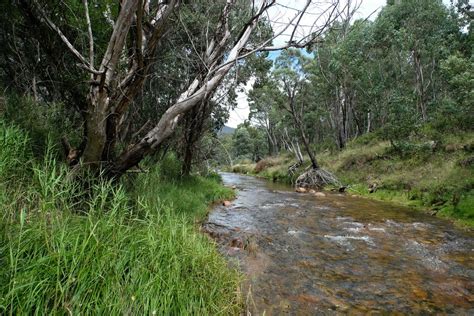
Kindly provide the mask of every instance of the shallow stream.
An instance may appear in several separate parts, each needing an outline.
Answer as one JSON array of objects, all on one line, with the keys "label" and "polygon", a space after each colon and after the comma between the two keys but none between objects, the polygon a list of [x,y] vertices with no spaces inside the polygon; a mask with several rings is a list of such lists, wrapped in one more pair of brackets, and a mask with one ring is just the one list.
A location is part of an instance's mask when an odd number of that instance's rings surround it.
[{"label": "shallow stream", "polygon": [[395,205],[339,193],[329,194],[325,197],[296,193],[288,187],[274,184],[258,178],[228,173],[221,173],[226,186],[236,186],[238,195],[229,207],[219,206],[212,211],[203,227],[219,244],[221,250],[232,264],[237,264],[247,277],[243,292],[248,310],[254,315],[278,315],[282,314],[299,315],[334,314],[346,313],[355,314],[377,313],[474,315],[474,232],[459,230],[448,221]]}]

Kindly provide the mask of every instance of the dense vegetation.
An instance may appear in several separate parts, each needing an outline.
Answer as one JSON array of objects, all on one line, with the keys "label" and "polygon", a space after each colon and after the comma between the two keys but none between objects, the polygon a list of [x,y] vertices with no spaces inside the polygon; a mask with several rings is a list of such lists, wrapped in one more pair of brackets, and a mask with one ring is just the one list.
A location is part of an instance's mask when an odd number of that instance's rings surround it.
[{"label": "dense vegetation", "polygon": [[[474,66],[474,45],[472,13],[466,3],[460,2],[448,9],[439,1],[397,1],[384,7],[375,21],[359,20],[352,23],[336,23],[323,35],[321,42],[306,51],[290,50],[283,52],[257,77],[249,96],[251,111],[248,122],[239,126],[234,135],[224,140],[235,161],[242,161],[234,169],[263,174],[270,178],[293,182],[310,163],[313,167],[320,165],[335,173],[343,183],[360,192],[367,192],[367,186],[377,184],[380,194],[385,191],[404,201],[421,205],[472,222],[474,218],[472,203],[473,186]],[[266,156],[278,157],[282,155],[287,158],[268,158],[256,165],[244,167],[246,159],[254,163]]]},{"label": "dense vegetation", "polygon": [[[235,88],[248,80],[266,57],[265,47],[271,45],[272,31],[265,13],[276,1],[264,0],[257,4],[251,0],[212,1],[87,0],[79,1],[20,0],[0,2],[0,198],[1,213],[0,234],[0,314],[210,314],[238,314],[240,305],[238,276],[218,254],[214,243],[199,232],[199,223],[205,218],[210,203],[233,196],[232,190],[224,188],[215,174],[210,171],[209,160],[216,150],[217,132],[228,118],[228,110],[236,104]],[[282,47],[309,45],[311,39],[298,39]]]},{"label": "dense vegetation", "polygon": [[[105,0],[73,1],[21,0],[0,2],[0,218],[0,314],[238,314],[241,306],[238,273],[229,268],[210,240],[199,232],[199,223],[205,218],[210,202],[233,198],[233,191],[223,187],[213,167],[231,165],[235,171],[258,174],[277,181],[293,183],[302,172],[327,169],[354,192],[365,194],[367,185],[378,184],[375,196],[423,206],[473,224],[474,134],[474,58],[473,11],[466,0],[455,1],[449,9],[439,0],[389,1],[375,21],[352,19],[354,1],[329,3],[321,28],[316,23],[307,35],[299,24],[315,4],[308,0],[304,8],[296,9],[268,0],[191,1]],[[219,137],[219,133],[237,102],[237,90],[249,82],[254,82],[248,97],[251,109],[249,120],[239,126],[233,134]],[[285,43],[273,47],[275,36],[269,9],[279,6],[294,12],[292,23],[287,23]]]},{"label": "dense vegetation", "polygon": [[31,136],[24,130],[0,120],[0,142],[2,146],[0,153],[0,203],[2,207],[0,226],[0,314],[54,313],[59,314],[91,313],[122,314],[130,313],[149,314],[196,314],[234,313],[240,308],[236,293],[238,274],[229,268],[212,243],[196,230],[196,224],[206,216],[209,202],[232,197],[233,192],[220,186],[216,177],[191,177],[179,180],[180,164],[170,155],[149,172],[116,184],[103,179],[95,179],[87,191],[80,187],[67,167],[57,161],[57,148],[47,144],[42,154],[34,155]]}]

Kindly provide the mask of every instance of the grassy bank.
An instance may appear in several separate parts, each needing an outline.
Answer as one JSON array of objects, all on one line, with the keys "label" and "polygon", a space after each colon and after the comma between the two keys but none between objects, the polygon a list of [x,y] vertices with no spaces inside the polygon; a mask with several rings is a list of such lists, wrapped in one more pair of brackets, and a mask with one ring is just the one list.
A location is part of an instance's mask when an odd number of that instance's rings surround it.
[{"label": "grassy bank", "polygon": [[18,128],[0,122],[0,204],[2,209],[0,227],[0,314],[135,314],[139,315],[200,314],[237,314],[240,307],[237,292],[239,277],[237,272],[230,269],[207,237],[198,232],[197,221],[202,221],[211,202],[232,197],[233,191],[222,187],[217,177],[194,177],[184,180],[177,180],[172,176],[173,164],[171,160],[145,174],[135,175],[136,179],[116,185],[106,181],[95,181],[86,194],[72,178],[68,170],[57,161],[51,146],[41,158],[32,153],[29,136]]},{"label": "grassy bank", "polygon": [[[453,218],[464,224],[474,227],[474,133],[461,133],[440,137],[435,144],[426,140],[420,140],[404,144],[402,148],[395,149],[388,142],[380,140],[376,135],[368,135],[349,143],[346,149],[333,153],[326,151],[319,154],[319,161],[324,168],[335,173],[342,182],[350,185],[351,192],[377,199],[395,202],[429,211],[438,215]],[[255,164],[245,161],[232,167],[233,171],[261,176],[274,181],[292,183],[296,178],[288,175],[287,169],[294,161],[290,155],[285,154],[278,157],[267,158]],[[377,183],[378,189],[375,193],[369,194],[367,187]],[[300,174],[308,165],[308,162],[295,173]]]}]

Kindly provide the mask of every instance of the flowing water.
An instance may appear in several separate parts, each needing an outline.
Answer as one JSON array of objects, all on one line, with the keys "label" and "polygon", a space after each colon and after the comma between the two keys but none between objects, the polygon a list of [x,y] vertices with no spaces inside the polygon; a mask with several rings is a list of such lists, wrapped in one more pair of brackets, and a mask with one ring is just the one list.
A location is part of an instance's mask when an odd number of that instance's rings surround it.
[{"label": "flowing water", "polygon": [[244,290],[248,310],[254,315],[276,315],[285,314],[296,315],[389,313],[402,314],[441,314],[474,315],[474,232],[457,229],[450,222],[395,205],[336,193],[321,197],[293,192],[289,187],[279,186],[260,179],[236,174],[222,173],[224,184],[237,186],[237,197],[229,207],[219,206],[212,211],[203,227],[219,244],[221,250],[232,263],[237,265],[247,275]]}]

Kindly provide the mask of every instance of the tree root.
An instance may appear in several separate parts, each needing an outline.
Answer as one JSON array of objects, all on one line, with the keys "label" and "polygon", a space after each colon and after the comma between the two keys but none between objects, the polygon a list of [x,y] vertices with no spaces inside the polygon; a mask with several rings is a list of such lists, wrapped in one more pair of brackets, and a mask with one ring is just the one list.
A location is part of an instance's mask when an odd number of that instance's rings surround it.
[{"label": "tree root", "polygon": [[318,189],[322,189],[324,186],[329,185],[341,186],[341,184],[337,178],[331,173],[325,170],[319,168],[319,169],[310,168],[310,169],[306,171],[297,178],[296,183],[296,187],[311,188]]},{"label": "tree root", "polygon": [[288,167],[288,174],[292,177],[300,166],[302,165],[302,162],[297,162],[292,165]]}]

